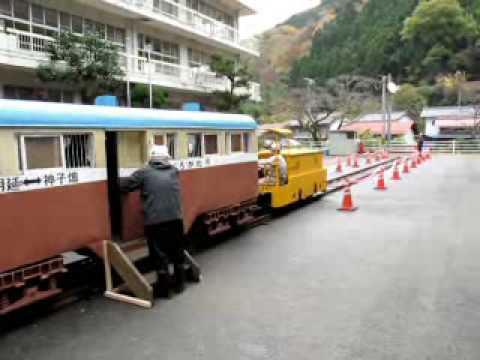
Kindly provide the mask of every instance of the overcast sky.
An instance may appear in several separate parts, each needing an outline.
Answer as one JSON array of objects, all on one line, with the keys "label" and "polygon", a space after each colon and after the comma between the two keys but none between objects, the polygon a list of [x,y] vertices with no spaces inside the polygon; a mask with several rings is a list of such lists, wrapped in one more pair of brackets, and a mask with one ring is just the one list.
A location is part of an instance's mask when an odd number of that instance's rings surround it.
[{"label": "overcast sky", "polygon": [[319,0],[243,0],[244,3],[256,10],[258,14],[253,16],[243,17],[240,23],[241,38],[249,38],[255,35],[273,27],[277,24],[282,22],[294,14],[313,7],[321,2]]}]

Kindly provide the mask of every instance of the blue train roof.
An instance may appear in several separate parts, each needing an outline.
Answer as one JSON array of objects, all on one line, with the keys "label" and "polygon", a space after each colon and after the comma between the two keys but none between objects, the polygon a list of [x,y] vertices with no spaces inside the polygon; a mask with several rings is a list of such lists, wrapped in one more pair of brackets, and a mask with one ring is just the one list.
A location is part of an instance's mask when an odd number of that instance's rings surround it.
[{"label": "blue train roof", "polygon": [[186,129],[215,129],[238,130],[253,130],[257,128],[256,122],[250,117],[246,115],[214,113],[210,112],[191,112],[167,110],[159,110],[117,107],[66,104],[34,101],[8,100],[0,100],[0,128],[10,127],[61,128],[79,128],[117,130],[128,129],[159,129],[163,128]]}]

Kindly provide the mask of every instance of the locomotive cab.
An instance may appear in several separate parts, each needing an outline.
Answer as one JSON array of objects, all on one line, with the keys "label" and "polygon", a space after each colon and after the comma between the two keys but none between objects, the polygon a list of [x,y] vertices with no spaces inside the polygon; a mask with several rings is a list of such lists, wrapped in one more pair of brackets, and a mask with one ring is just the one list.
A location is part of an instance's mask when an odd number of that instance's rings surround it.
[{"label": "locomotive cab", "polygon": [[[281,208],[312,197],[316,194],[321,192],[325,192],[327,188],[327,170],[324,165],[323,158],[323,152],[319,150],[306,148],[288,137],[292,134],[287,130],[281,129],[270,131],[270,134],[264,134],[264,143],[267,143],[267,149],[261,150],[259,154],[259,187],[263,204],[266,202],[273,208]],[[271,142],[272,137],[276,138]]]}]

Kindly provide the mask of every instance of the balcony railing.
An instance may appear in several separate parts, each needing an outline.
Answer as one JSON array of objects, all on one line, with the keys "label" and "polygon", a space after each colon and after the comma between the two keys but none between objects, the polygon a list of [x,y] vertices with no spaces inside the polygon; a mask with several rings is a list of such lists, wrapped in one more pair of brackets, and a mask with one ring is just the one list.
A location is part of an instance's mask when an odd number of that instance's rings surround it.
[{"label": "balcony railing", "polygon": [[[171,62],[156,60],[130,54],[120,53],[120,63],[126,75],[126,79],[133,82],[152,83],[162,86],[205,92],[220,91],[227,89],[229,84],[226,78],[217,76],[217,74],[201,67],[190,67]],[[18,58],[30,60],[25,66],[35,66],[40,61],[46,61],[48,57],[46,53],[48,44],[56,40],[47,36],[14,29],[7,29],[7,33],[0,32],[0,54],[6,54],[11,60],[11,65],[18,65]],[[249,89],[239,89],[239,93],[249,93],[253,100],[260,100],[260,89],[258,84],[252,83]]]},{"label": "balcony railing", "polygon": [[30,51],[37,53],[46,53],[47,51],[48,45],[54,41],[51,37],[44,36],[39,34],[34,34],[14,29],[9,29],[9,33],[16,34],[16,45],[18,49]]},{"label": "balcony railing", "polygon": [[155,83],[159,81],[166,84],[175,84],[180,88],[190,88],[204,91],[225,90],[229,84],[225,78],[219,77],[214,73],[209,71],[204,71],[198,68],[192,68],[174,63],[156,60],[150,60],[146,57],[137,56],[129,54],[121,53],[121,64],[123,68],[130,80],[134,80],[139,79],[143,82],[151,82]]},{"label": "balcony railing", "polygon": [[150,14],[154,19],[156,15],[164,15],[182,24],[207,36],[221,40],[235,43],[239,43],[239,33],[237,29],[231,26],[216,20],[197,11],[177,3],[170,0],[159,0],[155,1],[137,0],[103,0],[106,2],[116,5],[122,5],[142,11],[144,13]]}]

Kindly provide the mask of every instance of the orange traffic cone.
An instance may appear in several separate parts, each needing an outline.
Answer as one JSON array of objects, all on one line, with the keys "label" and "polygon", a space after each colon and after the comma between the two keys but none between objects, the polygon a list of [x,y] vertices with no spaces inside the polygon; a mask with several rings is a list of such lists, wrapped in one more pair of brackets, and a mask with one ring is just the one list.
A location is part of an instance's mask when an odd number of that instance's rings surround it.
[{"label": "orange traffic cone", "polygon": [[358,209],[358,208],[354,206],[351,192],[351,188],[349,184],[348,184],[345,189],[342,203],[342,207],[337,210],[347,212],[352,212]]},{"label": "orange traffic cone", "polygon": [[401,180],[399,168],[399,164],[397,163],[395,166],[392,178],[392,180],[396,180],[397,181]]},{"label": "orange traffic cone", "polygon": [[404,163],[403,172],[405,174],[411,173],[410,172],[410,171],[408,163],[408,159],[405,159]]},{"label": "orange traffic cone", "polygon": [[359,165],[358,156],[355,156],[354,159],[353,166],[354,168],[358,168],[360,167]]},{"label": "orange traffic cone", "polygon": [[415,155],[412,159],[411,165],[411,169],[415,169],[417,168],[417,164],[416,162]]},{"label": "orange traffic cone", "polygon": [[374,188],[377,190],[383,191],[388,189],[385,184],[384,173],[384,172],[382,169],[379,174],[378,180],[377,182],[377,186]]},{"label": "orange traffic cone", "polygon": [[342,161],[340,157],[337,157],[337,167],[336,169],[337,173],[342,173],[343,171]]}]

